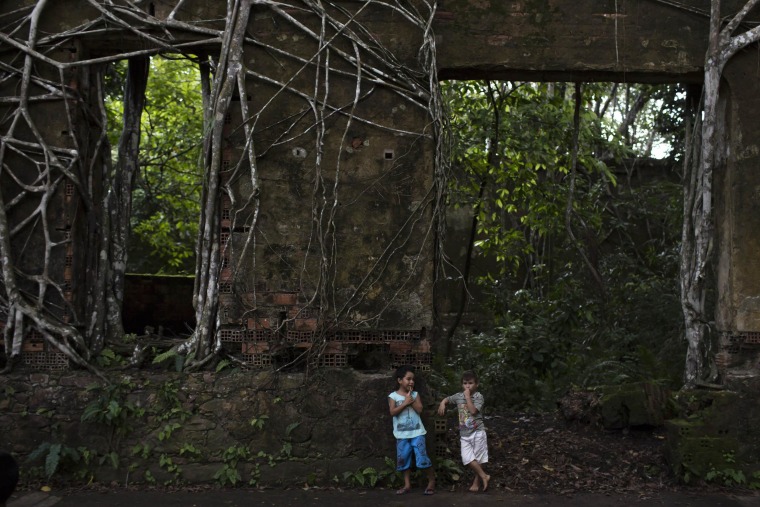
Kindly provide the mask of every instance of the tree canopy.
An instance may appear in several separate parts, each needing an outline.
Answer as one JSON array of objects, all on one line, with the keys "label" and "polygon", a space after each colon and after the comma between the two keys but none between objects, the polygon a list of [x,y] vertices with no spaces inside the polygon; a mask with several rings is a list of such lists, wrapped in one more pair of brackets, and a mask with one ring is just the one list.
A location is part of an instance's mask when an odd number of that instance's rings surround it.
[{"label": "tree canopy", "polygon": [[656,377],[678,383],[683,352],[678,305],[678,248],[682,208],[680,178],[673,159],[656,162],[636,158],[648,154],[659,135],[663,143],[678,135],[678,126],[670,122],[681,106],[678,88],[628,85],[627,96],[645,96],[635,114],[627,115],[626,108],[617,104],[617,84],[586,84],[576,87],[562,83],[451,82],[444,89],[452,120],[454,167],[450,205],[472,209],[470,256],[489,267],[471,278],[468,269],[460,267],[464,284],[478,284],[487,296],[494,321],[493,330],[468,337],[466,331],[449,337],[450,363],[455,370],[473,368],[482,370],[494,392],[516,404],[542,404],[570,386]]},{"label": "tree canopy", "polygon": [[[203,114],[200,76],[197,61],[175,55],[158,55],[151,59],[145,109],[142,115],[139,163],[140,167],[133,196],[130,243],[128,253],[128,270],[132,272],[176,274],[193,274],[195,265],[194,249],[198,233],[202,179],[202,164]],[[106,107],[108,112],[109,136],[112,146],[116,147],[122,128],[123,103],[122,99],[127,62],[121,61],[111,66],[111,72],[106,75],[107,85]]]}]

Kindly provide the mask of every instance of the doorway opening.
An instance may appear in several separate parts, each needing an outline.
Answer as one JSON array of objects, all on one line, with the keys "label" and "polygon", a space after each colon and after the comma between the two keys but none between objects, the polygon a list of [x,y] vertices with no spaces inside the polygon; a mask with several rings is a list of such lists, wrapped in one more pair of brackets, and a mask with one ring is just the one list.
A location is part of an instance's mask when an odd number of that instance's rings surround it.
[{"label": "doorway opening", "polygon": [[[180,55],[154,55],[150,61],[144,107],[140,120],[140,138],[138,166],[134,179],[128,241],[123,315],[125,333],[145,334],[147,329],[167,335],[188,334],[194,326],[194,311],[192,307],[192,290],[195,271],[195,248],[198,231],[202,182],[203,100],[198,59]],[[117,161],[119,141],[123,129],[124,99],[128,62],[124,60],[110,65],[105,75],[105,105],[108,117],[108,134],[112,150],[112,160]]]},{"label": "doorway opening", "polygon": [[446,246],[447,276],[438,291],[448,357],[455,371],[470,369],[472,364],[488,364],[483,385],[490,386],[492,399],[514,406],[551,404],[570,387],[665,377],[680,385],[685,347],[681,339],[682,318],[679,291],[679,250],[682,222],[682,162],[688,112],[686,90],[683,86],[606,83],[545,83],[502,81],[448,81],[442,86],[450,111],[453,160]]}]

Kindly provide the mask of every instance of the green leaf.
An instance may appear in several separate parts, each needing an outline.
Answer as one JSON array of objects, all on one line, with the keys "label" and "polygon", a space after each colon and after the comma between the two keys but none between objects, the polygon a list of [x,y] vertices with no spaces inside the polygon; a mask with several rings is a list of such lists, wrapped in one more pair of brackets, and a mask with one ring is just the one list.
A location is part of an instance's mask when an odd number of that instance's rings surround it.
[{"label": "green leaf", "polygon": [[178,355],[178,352],[174,349],[173,348],[161,354],[159,354],[154,358],[153,363],[154,364],[159,364],[170,358],[174,357]]},{"label": "green leaf", "polygon": [[57,470],[60,461],[61,453],[61,444],[52,444],[49,449],[45,462],[45,473],[48,479],[49,480]]}]

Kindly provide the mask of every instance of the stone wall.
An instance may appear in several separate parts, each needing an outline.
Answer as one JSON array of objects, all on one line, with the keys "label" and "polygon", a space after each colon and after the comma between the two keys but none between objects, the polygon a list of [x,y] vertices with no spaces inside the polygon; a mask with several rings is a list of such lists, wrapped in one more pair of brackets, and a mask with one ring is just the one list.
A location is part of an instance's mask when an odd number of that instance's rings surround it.
[{"label": "stone wall", "polygon": [[[235,470],[239,476],[237,484],[301,485],[308,480],[322,482],[369,465],[388,470],[384,458],[396,455],[386,397],[395,388],[392,373],[362,374],[347,370],[327,370],[309,378],[302,375],[229,371],[183,374],[134,371],[112,377],[112,386],[106,389],[94,376],[83,372],[43,373],[20,372],[0,377],[0,446],[19,456],[27,481],[43,473],[45,453],[38,459],[29,463],[28,455],[45,443],[62,444],[64,449],[83,448],[94,455],[88,465],[81,450],[79,462],[63,457],[56,477],[105,482],[132,483],[155,482],[159,484],[231,483]],[[82,422],[81,417],[93,403],[102,408],[92,420]],[[108,412],[113,423],[96,421]],[[430,437],[433,433],[430,421],[425,421]],[[416,388],[426,393],[423,379]],[[112,457],[118,457],[118,467],[112,467]],[[432,403],[429,395],[422,398]]]},{"label": "stone wall", "polygon": [[757,422],[760,417],[757,401],[760,390],[760,382],[756,379],[747,378],[728,382],[725,390],[699,390],[677,393],[675,407],[677,411],[674,417],[665,422],[666,434],[665,457],[676,476],[688,481],[694,478],[705,478],[728,485],[735,483],[757,486],[760,473],[760,429]]}]

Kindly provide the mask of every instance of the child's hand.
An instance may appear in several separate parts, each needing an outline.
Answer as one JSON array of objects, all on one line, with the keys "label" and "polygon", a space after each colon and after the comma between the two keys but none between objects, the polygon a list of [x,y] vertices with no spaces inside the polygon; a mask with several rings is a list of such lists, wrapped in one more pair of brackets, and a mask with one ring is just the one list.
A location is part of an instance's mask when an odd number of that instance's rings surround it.
[{"label": "child's hand", "polygon": [[409,405],[413,404],[414,400],[413,395],[412,397],[412,392],[413,391],[409,390],[406,395],[405,402],[408,406]]},{"label": "child's hand", "polygon": [[437,411],[439,416],[443,416],[445,414],[446,404],[446,399],[442,400],[440,404],[439,403],[438,411]]}]

